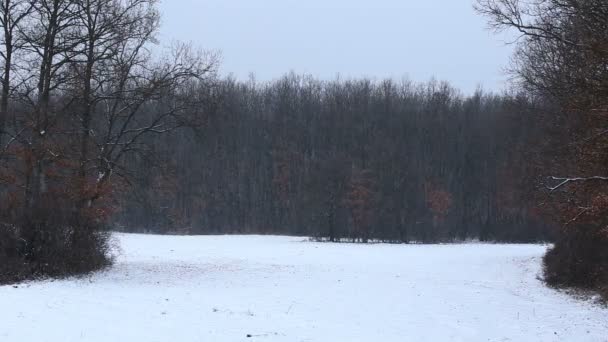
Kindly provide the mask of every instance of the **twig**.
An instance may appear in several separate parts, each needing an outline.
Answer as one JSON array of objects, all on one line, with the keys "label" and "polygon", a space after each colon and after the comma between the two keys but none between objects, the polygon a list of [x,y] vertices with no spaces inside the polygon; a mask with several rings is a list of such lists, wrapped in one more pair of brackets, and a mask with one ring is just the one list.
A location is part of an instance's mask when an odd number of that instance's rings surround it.
[{"label": "twig", "polygon": [[600,181],[608,181],[608,177],[602,176],[593,176],[591,177],[574,177],[570,178],[564,177],[551,177],[552,179],[557,181],[561,181],[560,183],[555,186],[547,188],[551,191],[554,191],[567,184],[571,182],[578,182],[595,181],[599,180]]}]

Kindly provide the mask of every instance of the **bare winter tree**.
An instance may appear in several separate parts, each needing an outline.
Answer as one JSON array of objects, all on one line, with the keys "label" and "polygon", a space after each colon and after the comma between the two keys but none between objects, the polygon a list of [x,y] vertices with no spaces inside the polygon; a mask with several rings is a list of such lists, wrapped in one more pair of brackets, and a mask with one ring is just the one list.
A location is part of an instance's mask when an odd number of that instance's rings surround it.
[{"label": "bare winter tree", "polygon": [[[61,274],[86,271],[102,266],[106,261],[106,240],[99,232],[108,212],[107,203],[99,203],[99,199],[108,199],[118,177],[128,175],[123,162],[129,155],[146,149],[144,139],[147,135],[166,133],[185,125],[195,124],[202,115],[203,99],[193,92],[207,86],[215,75],[217,57],[199,52],[186,45],[177,44],[165,50],[156,47],[155,35],[160,24],[155,0],[50,0],[28,1],[7,0],[2,2],[0,23],[4,29],[3,54],[5,69],[0,110],[3,120],[7,115],[9,106],[14,107],[11,132],[4,149],[11,156],[11,190],[2,195],[12,199],[12,212],[19,213],[6,219],[11,223],[12,239],[24,242],[18,249],[23,274]],[[16,65],[24,67],[18,71],[20,82],[11,84]]]},{"label": "bare winter tree", "polygon": [[602,0],[544,0],[540,1],[520,0],[479,0],[476,9],[482,14],[488,17],[491,27],[497,30],[513,29],[521,35],[512,70],[518,77],[523,85],[539,94],[549,94],[560,100],[563,105],[572,108],[587,110],[606,111],[607,101],[605,95],[608,91],[608,79],[606,75],[608,56],[608,4]]},{"label": "bare winter tree", "polygon": [[561,238],[545,259],[547,280],[556,285],[574,285],[601,289],[608,297],[608,291],[605,286],[608,282],[608,233],[604,227],[608,224],[605,218],[608,210],[606,163],[605,151],[608,146],[606,119],[608,111],[608,2],[600,0],[479,0],[476,9],[489,18],[491,26],[498,30],[513,29],[521,34],[514,60],[514,72],[523,86],[537,96],[557,104],[559,108],[548,118],[547,127],[557,122],[565,127],[555,140],[551,150],[554,155],[550,164],[545,172],[551,173],[549,189],[554,199],[558,199],[557,215],[562,214],[564,226]]},{"label": "bare winter tree", "polygon": [[15,63],[15,55],[22,53],[23,47],[23,40],[20,35],[19,28],[22,21],[29,15],[33,8],[33,3],[29,0],[3,0],[0,4],[0,26],[2,29],[2,35],[0,55],[1,64],[3,68],[0,83],[2,90],[0,97],[0,158],[20,134],[9,129],[7,125],[9,119],[9,99],[11,95],[11,89],[15,87],[14,80],[14,73],[19,66]]},{"label": "bare winter tree", "polygon": [[70,62],[74,60],[78,46],[82,43],[82,37],[77,35],[76,20],[72,1],[62,0],[44,0],[34,2],[27,24],[22,29],[25,49],[30,52],[26,57],[31,74],[21,90],[27,111],[22,124],[26,129],[26,139],[23,145],[27,150],[27,160],[25,167],[25,192],[26,212],[31,213],[40,205],[42,196],[48,192],[47,167],[63,157],[57,133],[63,127],[61,115],[70,102],[57,96],[67,83],[69,76],[67,69]]},{"label": "bare winter tree", "polygon": [[[80,107],[76,112],[76,121],[81,126],[74,129],[80,134],[80,145],[77,152],[79,162],[77,175],[78,183],[82,196],[86,192],[88,171],[90,162],[90,153],[91,137],[96,135],[91,125],[95,116],[99,114],[97,108],[104,97],[109,96],[104,91],[116,76],[111,73],[112,67],[121,52],[121,47],[131,44],[136,44],[142,46],[150,40],[158,26],[158,15],[154,8],[154,1],[130,1],[126,2],[111,0],[86,0],[75,3],[79,29],[84,40],[78,58],[71,66],[71,70],[77,77],[77,82],[73,86],[74,95]],[[83,202],[77,205],[82,206]]]},{"label": "bare winter tree", "polygon": [[79,59],[73,64],[72,69],[78,76],[74,88],[83,93],[76,96],[82,109],[77,112],[77,120],[80,124],[80,137],[78,177],[83,197],[81,205],[91,205],[92,200],[97,199],[103,186],[116,174],[122,174],[125,170],[120,161],[128,154],[142,148],[139,141],[144,135],[166,133],[191,121],[200,102],[187,91],[213,76],[217,60],[214,56],[194,51],[188,45],[175,44],[169,54],[153,60],[150,47],[158,28],[159,16],[154,7],[156,0],[133,0],[127,1],[105,0],[91,0],[78,3],[79,18],[85,39]]}]

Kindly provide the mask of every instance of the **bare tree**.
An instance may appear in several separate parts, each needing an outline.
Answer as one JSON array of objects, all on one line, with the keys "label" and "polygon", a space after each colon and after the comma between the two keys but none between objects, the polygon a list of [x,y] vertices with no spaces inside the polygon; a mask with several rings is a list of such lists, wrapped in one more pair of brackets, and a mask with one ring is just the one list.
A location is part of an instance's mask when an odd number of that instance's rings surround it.
[{"label": "bare tree", "polygon": [[102,100],[110,95],[103,92],[117,76],[108,72],[112,67],[125,44],[135,44],[143,46],[151,40],[158,26],[159,18],[154,6],[156,1],[152,0],[137,0],[127,1],[105,0],[86,0],[75,3],[79,28],[84,39],[79,56],[72,65],[72,70],[77,76],[78,82],[74,86],[80,107],[76,114],[80,126],[75,130],[80,132],[79,161],[77,174],[80,190],[83,195],[87,189],[87,178],[90,161],[90,152],[91,136],[96,134],[91,125],[94,117],[99,114],[97,108]]},{"label": "bare tree", "polygon": [[[569,120],[575,144],[589,147],[591,143],[597,143],[608,131],[603,121],[608,112],[608,21],[608,2],[600,0],[546,0],[540,1],[518,0],[478,0],[476,7],[477,11],[488,17],[490,26],[496,30],[513,29],[522,34],[513,61],[512,71],[523,86],[537,96],[547,97],[559,104],[567,114],[574,114],[573,118]],[[549,190],[554,191],[569,183],[608,180],[604,175],[592,175],[586,176],[552,176],[557,184],[548,186]],[[595,168],[587,164],[584,170],[580,170],[581,174],[589,174]]]},{"label": "bare tree", "polygon": [[565,127],[552,143],[553,147],[545,152],[552,153],[545,171],[552,174],[548,188],[551,195],[547,202],[556,202],[556,205],[544,205],[548,208],[557,208],[553,215],[560,216],[563,224],[560,236],[555,246],[545,257],[545,275],[548,281],[555,285],[570,285],[599,289],[608,298],[605,285],[608,280],[608,256],[605,252],[608,245],[608,233],[606,229],[608,209],[608,178],[604,171],[608,160],[605,154],[608,143],[606,120],[608,113],[608,2],[601,0],[478,0],[476,9],[489,18],[491,26],[497,30],[514,29],[521,34],[514,60],[514,71],[523,86],[540,98],[559,105],[548,118],[547,127],[551,127],[552,122],[558,122]]},{"label": "bare tree", "polygon": [[30,210],[38,206],[42,195],[46,193],[48,189],[46,167],[63,156],[54,131],[61,125],[60,116],[70,101],[61,103],[52,95],[58,95],[62,88],[66,85],[69,75],[66,71],[67,66],[74,58],[76,54],[76,48],[82,43],[82,37],[77,35],[75,14],[73,10],[73,1],[65,0],[43,0],[33,2],[33,7],[28,17],[29,21],[22,30],[25,48],[30,52],[26,57],[32,72],[28,79],[32,81],[25,83],[22,90],[26,104],[29,108],[24,119],[25,126],[28,130],[27,139],[24,145],[29,149],[26,171],[25,197],[27,206]]},{"label": "bare tree", "polygon": [[0,157],[6,148],[3,144],[3,137],[9,134],[6,128],[9,114],[9,99],[11,92],[13,73],[15,68],[14,55],[22,50],[23,46],[23,41],[19,34],[19,28],[22,22],[31,12],[33,8],[33,4],[31,0],[3,0],[0,3],[0,26],[2,29],[2,34],[0,58],[3,70],[0,82],[2,89],[0,97]]},{"label": "bare tree", "polygon": [[182,44],[173,48],[170,55],[150,66],[141,65],[134,54],[138,49],[130,50],[129,46],[124,46],[125,50],[116,61],[115,69],[128,71],[109,84],[109,95],[101,101],[104,121],[100,122],[99,134],[96,135],[95,167],[97,175],[90,201],[98,198],[101,189],[110,179],[115,174],[121,175],[125,168],[122,162],[128,154],[146,149],[142,139],[149,134],[163,134],[183,126],[195,123],[202,107],[201,100],[195,91],[200,86],[205,86],[204,81],[213,77],[216,65],[215,57],[193,52],[190,47]]},{"label": "bare tree", "polygon": [[498,31],[512,29],[520,34],[518,48],[513,60],[513,71],[524,86],[538,94],[548,94],[556,98],[563,105],[569,108],[591,111],[606,111],[608,105],[605,95],[608,91],[608,79],[606,70],[608,61],[608,2],[601,0],[478,0],[475,9],[488,18],[490,27]]},{"label": "bare tree", "polygon": [[[3,0],[0,4],[0,22],[4,29],[4,61],[6,66],[0,109],[3,121],[10,106],[14,107],[11,137],[1,150],[12,156],[10,165],[11,191],[1,196],[12,199],[15,214],[6,220],[15,224],[14,239],[27,245],[21,249],[25,265],[34,265],[31,272],[48,273],[48,264],[53,270],[82,271],[94,269],[106,263],[106,239],[99,234],[106,218],[107,202],[100,203],[102,198],[110,200],[109,194],[120,177],[129,173],[123,162],[130,155],[146,149],[145,136],[165,133],[185,125],[194,124],[202,113],[202,97],[195,91],[207,86],[215,76],[217,59],[215,55],[196,51],[187,45],[177,44],[166,49],[158,48],[155,37],[159,26],[159,15],[156,8],[157,0]],[[18,83],[11,84],[16,64],[21,66]]]}]

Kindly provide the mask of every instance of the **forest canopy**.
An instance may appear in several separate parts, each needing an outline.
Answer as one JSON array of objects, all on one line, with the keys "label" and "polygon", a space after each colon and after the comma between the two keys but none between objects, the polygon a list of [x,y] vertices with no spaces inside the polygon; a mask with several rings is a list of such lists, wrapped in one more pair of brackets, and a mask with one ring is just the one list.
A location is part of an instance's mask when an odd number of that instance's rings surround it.
[{"label": "forest canopy", "polygon": [[137,169],[134,190],[120,201],[122,210],[113,218],[116,224],[132,230],[197,234],[220,233],[269,233],[308,235],[330,240],[345,239],[361,241],[376,240],[395,242],[428,242],[479,239],[487,241],[545,241],[551,238],[550,225],[541,219],[530,197],[535,185],[528,146],[542,141],[543,127],[534,118],[541,118],[539,104],[522,94],[497,95],[480,90],[465,96],[445,82],[433,81],[421,84],[405,81],[359,79],[323,81],[304,75],[289,74],[279,80],[261,83],[225,79],[216,81],[211,102],[216,103],[205,126],[150,140],[152,158],[137,159],[132,166]]}]

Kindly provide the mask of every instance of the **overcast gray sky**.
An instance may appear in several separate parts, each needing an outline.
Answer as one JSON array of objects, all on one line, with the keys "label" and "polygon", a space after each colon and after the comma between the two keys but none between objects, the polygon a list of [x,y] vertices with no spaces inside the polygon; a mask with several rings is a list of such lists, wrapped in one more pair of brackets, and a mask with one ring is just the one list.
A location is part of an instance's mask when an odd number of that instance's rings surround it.
[{"label": "overcast gray sky", "polygon": [[244,79],[253,71],[259,80],[271,80],[293,70],[298,73],[309,73],[324,79],[333,79],[338,73],[343,77],[366,76],[376,78],[392,77],[398,80],[405,76],[416,81],[425,81],[433,77],[448,81],[465,92],[470,92],[480,85],[489,90],[502,90],[507,77],[502,70],[508,63],[512,47],[505,45],[506,37],[495,35],[486,29],[484,18],[479,17],[472,9],[472,0],[161,0],[162,21],[161,40],[165,44],[173,40],[189,41],[202,48],[221,51],[223,59],[221,69],[222,74],[233,73],[236,77]]}]

